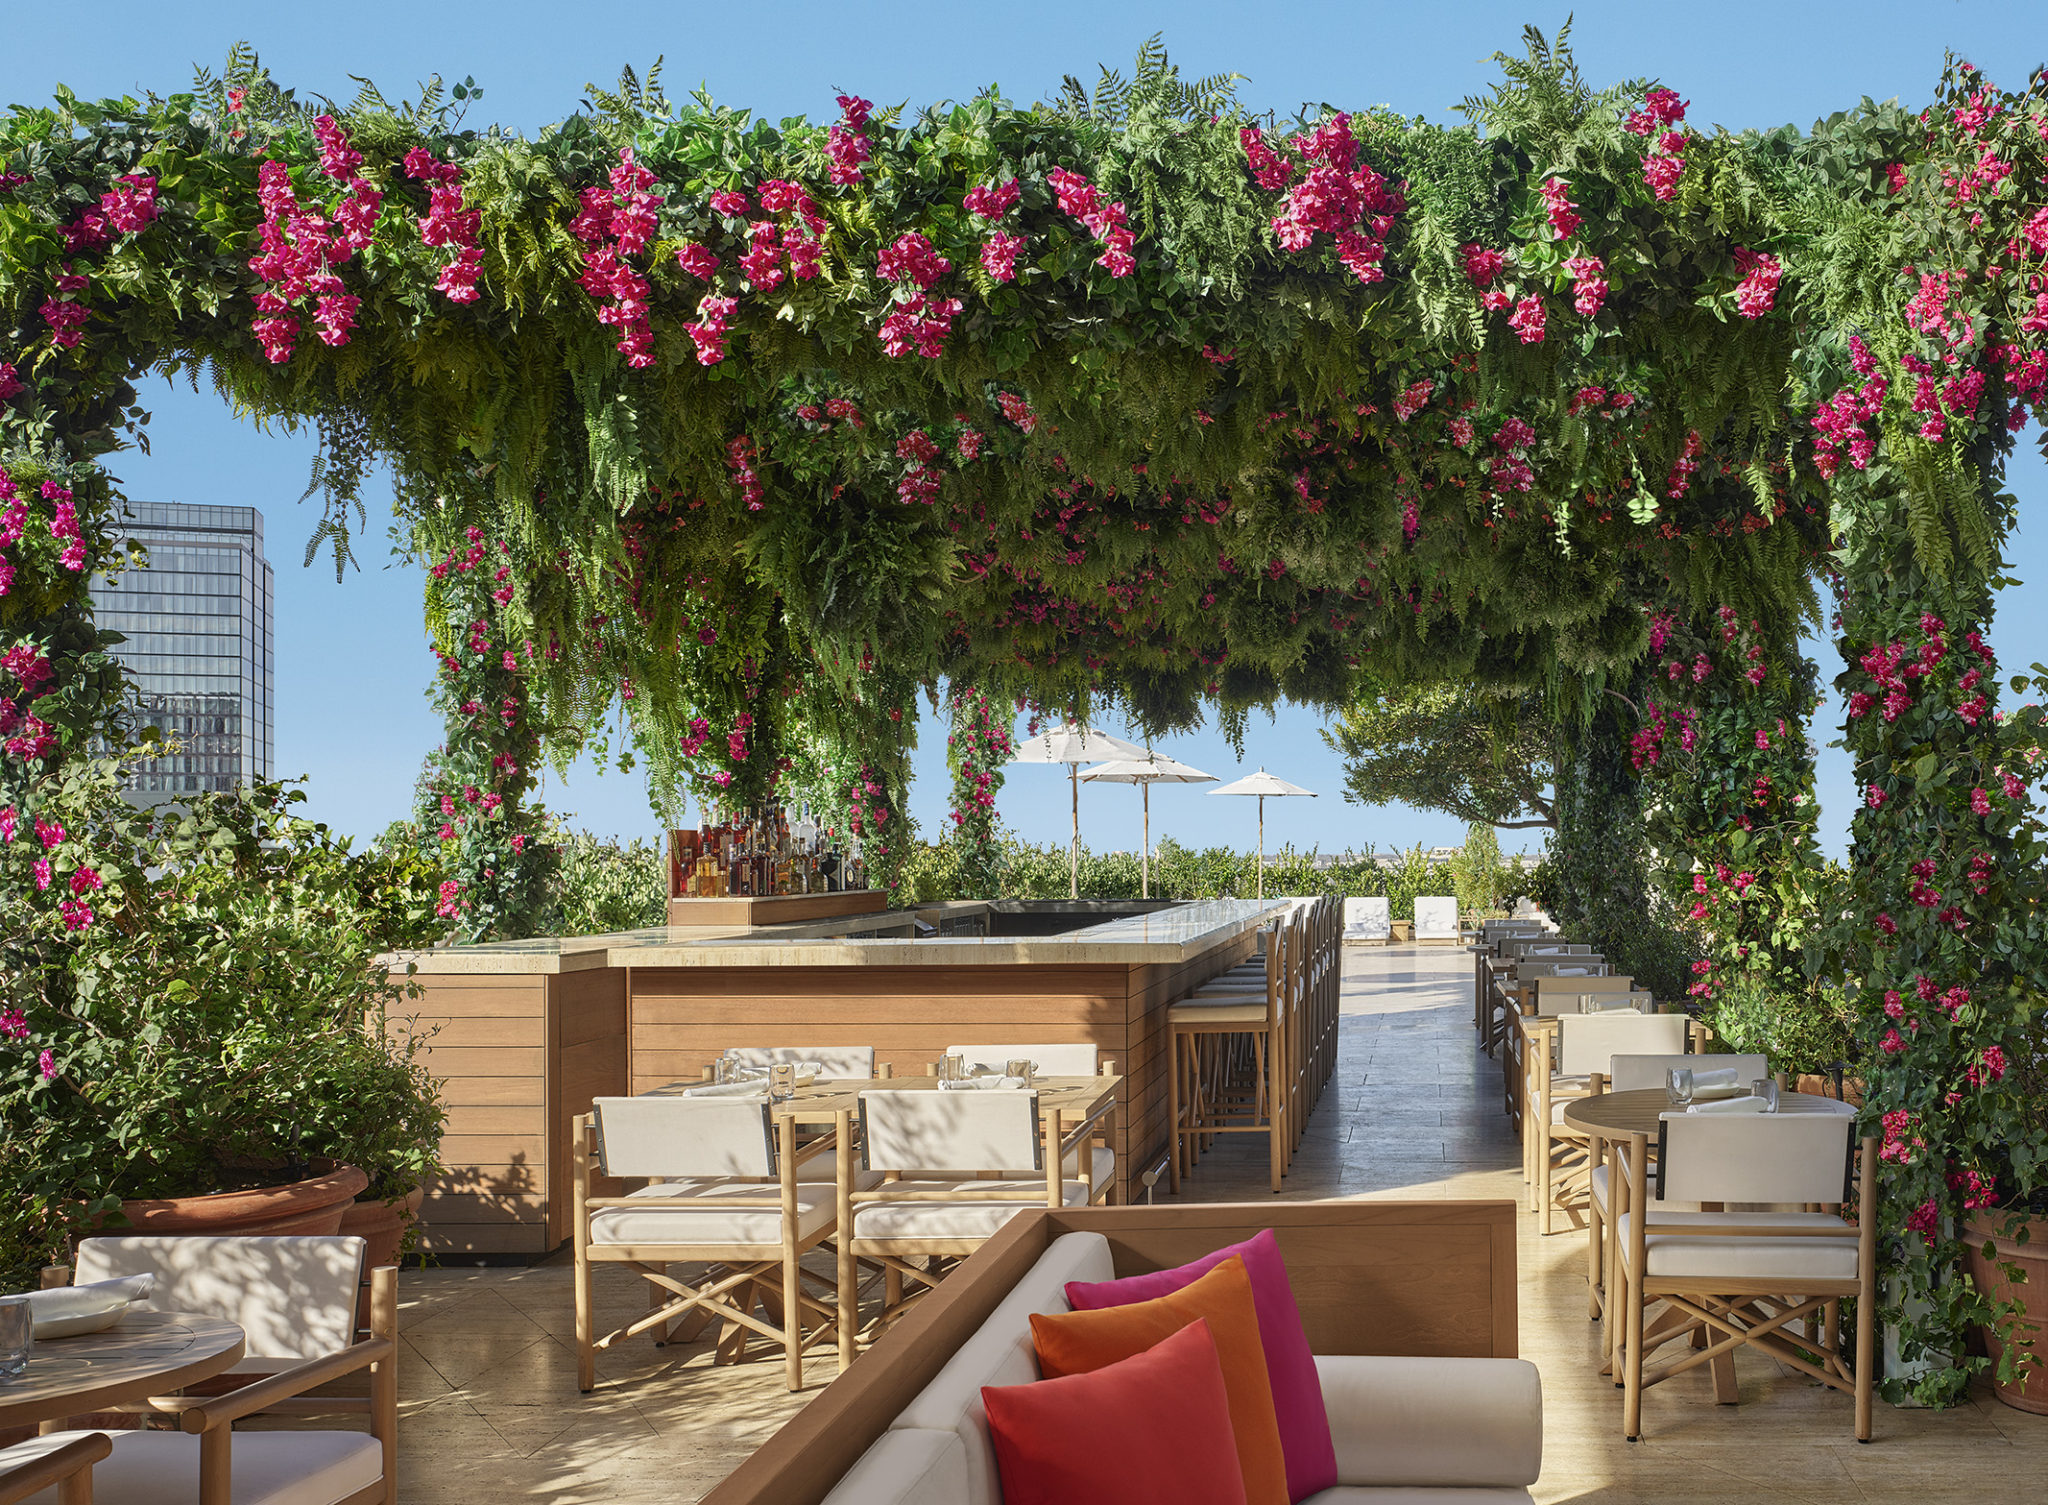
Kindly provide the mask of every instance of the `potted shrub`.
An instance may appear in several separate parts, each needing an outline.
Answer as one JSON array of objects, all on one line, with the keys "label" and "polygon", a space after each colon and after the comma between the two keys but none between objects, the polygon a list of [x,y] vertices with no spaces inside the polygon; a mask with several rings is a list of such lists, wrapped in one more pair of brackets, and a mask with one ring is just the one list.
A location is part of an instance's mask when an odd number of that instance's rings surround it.
[{"label": "potted shrub", "polygon": [[369,962],[387,940],[362,900],[362,862],[324,828],[290,813],[300,794],[276,785],[196,798],[188,809],[137,810],[120,797],[121,759],[84,762],[44,789],[39,807],[0,822],[0,928],[0,1173],[14,1193],[0,1209],[0,1279],[19,1287],[84,1231],[127,1223],[170,1231],[335,1231],[361,1194],[402,1203],[432,1169],[442,1115],[413,1035],[385,1024],[402,991]]},{"label": "potted shrub", "polygon": [[[1966,1245],[1965,1267],[1978,1291],[1996,1308],[2009,1309],[2013,1344],[2004,1341],[1997,1320],[1979,1325],[1974,1345],[1988,1355],[1998,1398],[2011,1407],[2036,1414],[2048,1414],[2048,1177],[2039,1166],[2014,1166],[2009,1151],[1997,1183],[2004,1194],[2000,1206],[1970,1212],[1964,1226]],[[2048,1030],[2037,1015],[2029,1049],[2016,1049],[2006,1078],[2018,1108],[2037,1133],[2048,1130]]]}]

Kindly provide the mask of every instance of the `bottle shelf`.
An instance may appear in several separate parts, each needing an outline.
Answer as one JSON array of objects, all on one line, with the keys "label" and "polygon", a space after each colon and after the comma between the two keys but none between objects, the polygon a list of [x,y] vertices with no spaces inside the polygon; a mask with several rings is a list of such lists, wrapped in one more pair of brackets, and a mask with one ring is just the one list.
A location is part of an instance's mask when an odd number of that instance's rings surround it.
[{"label": "bottle shelf", "polygon": [[808,921],[879,912],[887,908],[887,892],[878,888],[779,895],[735,895],[668,899],[668,925],[680,926],[758,925]]}]

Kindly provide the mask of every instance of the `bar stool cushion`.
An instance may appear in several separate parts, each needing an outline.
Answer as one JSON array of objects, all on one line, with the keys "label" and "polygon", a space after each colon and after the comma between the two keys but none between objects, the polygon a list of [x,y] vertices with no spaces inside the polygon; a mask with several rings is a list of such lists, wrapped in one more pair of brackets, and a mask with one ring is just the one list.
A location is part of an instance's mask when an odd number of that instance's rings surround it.
[{"label": "bar stool cushion", "polygon": [[[1645,1272],[1652,1277],[1852,1281],[1857,1280],[1858,1248],[1852,1228],[1836,1216],[1824,1213],[1672,1213],[1658,1216],[1646,1237]],[[1840,1238],[1692,1237],[1662,1229],[1717,1224],[1724,1226],[1813,1227],[1845,1230]],[[1618,1236],[1627,1247],[1633,1214],[1623,1214],[1617,1221]]]},{"label": "bar stool cushion", "polygon": [[[383,1462],[382,1443],[365,1432],[337,1430],[237,1431],[231,1445],[232,1505],[328,1505],[380,1481]],[[126,1430],[109,1433],[114,1452],[92,1468],[92,1495],[99,1505],[185,1505],[199,1496],[199,1436],[170,1432]],[[51,1451],[92,1433],[70,1430],[39,1437],[21,1448]],[[28,1505],[56,1505],[57,1491],[54,1486],[29,1497]]]},{"label": "bar stool cushion", "polygon": [[[778,1254],[783,1241],[781,1207],[720,1207],[721,1200],[770,1198],[780,1194],[772,1183],[723,1179],[655,1183],[627,1194],[629,1198],[690,1197],[703,1205],[687,1208],[603,1209],[590,1217],[591,1242],[605,1244],[770,1246]],[[796,1187],[798,1238],[805,1239],[830,1223],[835,1213],[836,1189],[831,1183],[799,1182]]]},{"label": "bar stool cushion", "polygon": [[1263,1024],[1269,1015],[1265,1003],[1252,1004],[1234,1003],[1227,1000],[1193,1000],[1172,1006],[1168,1012],[1169,1023],[1181,1022],[1217,1024]]}]

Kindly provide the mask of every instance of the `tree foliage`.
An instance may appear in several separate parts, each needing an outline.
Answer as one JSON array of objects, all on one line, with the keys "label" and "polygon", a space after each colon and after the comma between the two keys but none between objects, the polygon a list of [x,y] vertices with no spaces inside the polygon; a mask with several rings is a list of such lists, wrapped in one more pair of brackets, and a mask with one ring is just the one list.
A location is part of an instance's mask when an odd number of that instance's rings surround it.
[{"label": "tree foliage", "polygon": [[1533,697],[1489,695],[1465,685],[1405,686],[1356,701],[1343,710],[1335,727],[1322,732],[1326,743],[1345,757],[1346,799],[1367,806],[1400,803],[1444,812],[1464,822],[1511,828],[1551,827],[1556,823],[1552,798],[1555,723]]}]

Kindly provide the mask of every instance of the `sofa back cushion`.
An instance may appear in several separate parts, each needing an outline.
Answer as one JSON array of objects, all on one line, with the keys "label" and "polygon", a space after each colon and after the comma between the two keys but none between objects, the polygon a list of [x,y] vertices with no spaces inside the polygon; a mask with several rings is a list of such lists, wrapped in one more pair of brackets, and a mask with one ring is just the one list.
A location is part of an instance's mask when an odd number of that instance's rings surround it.
[{"label": "sofa back cushion", "polygon": [[1225,1247],[1177,1268],[1094,1284],[1076,1280],[1065,1289],[1070,1304],[1079,1311],[1150,1300],[1185,1287],[1233,1256],[1241,1258],[1250,1280],[1280,1434],[1290,1500],[1299,1502],[1337,1483],[1338,1474],[1330,1426],[1314,1361],[1274,1231],[1265,1229],[1246,1241]]},{"label": "sofa back cushion", "polygon": [[1242,1259],[1234,1256],[1187,1286],[1149,1301],[1065,1314],[1035,1314],[1030,1318],[1041,1372],[1047,1380],[1070,1374],[1093,1372],[1148,1350],[1197,1320],[1205,1320],[1220,1365],[1247,1505],[1288,1505],[1287,1482],[1274,1405],[1251,1287]]},{"label": "sofa back cushion", "polygon": [[1069,1281],[1096,1282],[1110,1280],[1115,1273],[1107,1239],[1096,1232],[1075,1232],[1056,1238],[984,1323],[892,1424],[894,1429],[927,1429],[958,1432],[964,1448],[966,1488],[957,1505],[1004,1505],[997,1466],[989,1439],[981,1387],[1029,1384],[1039,1379],[1029,1319],[1032,1314],[1070,1311],[1064,1291]]},{"label": "sofa back cushion", "polygon": [[825,1505],[956,1505],[968,1495],[966,1454],[962,1440],[956,1431],[894,1429],[884,1432],[826,1498]]},{"label": "sofa back cushion", "polygon": [[1100,1369],[1019,1386],[990,1387],[983,1393],[1000,1468],[1004,1505],[1129,1505],[1153,1501],[1187,1505],[1246,1505],[1222,1370],[1205,1321],[1198,1319],[1152,1347]]}]

